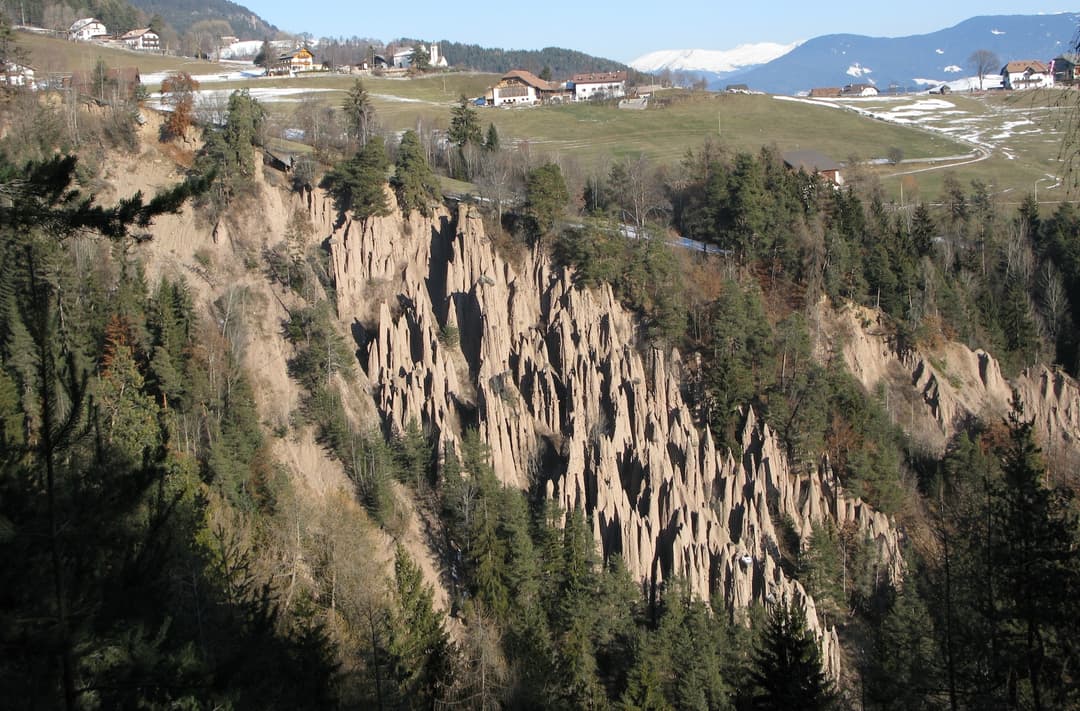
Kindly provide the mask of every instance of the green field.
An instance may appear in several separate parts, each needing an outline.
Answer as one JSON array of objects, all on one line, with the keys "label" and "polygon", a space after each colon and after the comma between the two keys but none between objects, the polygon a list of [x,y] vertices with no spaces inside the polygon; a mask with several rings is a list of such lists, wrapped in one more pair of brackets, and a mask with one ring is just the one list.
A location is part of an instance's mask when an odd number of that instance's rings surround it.
[{"label": "green field", "polygon": [[[941,192],[945,176],[950,173],[965,185],[976,179],[986,183],[999,198],[999,204],[1016,205],[1029,193],[1037,192],[1040,202],[1052,203],[1073,198],[1063,177],[1062,148],[1066,130],[1077,121],[1080,97],[1072,91],[1050,90],[1013,92],[993,91],[976,94],[952,94],[941,97],[917,96],[913,97],[866,99],[838,103],[877,114],[905,115],[913,130],[952,136],[964,141],[966,153],[980,147],[987,157],[977,161],[964,160],[939,164],[902,163],[896,166],[878,166],[873,168],[888,193],[898,198],[902,182],[906,187],[905,202],[914,189],[921,200],[934,200]],[[941,105],[933,110],[918,112],[920,102],[935,102]],[[913,157],[904,150],[905,159]]]},{"label": "green field", "polygon": [[86,42],[73,42],[20,31],[16,36],[17,44],[29,52],[31,64],[39,75],[91,70],[100,58],[109,67],[138,67],[141,74],[164,71],[181,70],[194,75],[216,74],[222,72],[222,67],[214,63],[191,59],[109,48]]},{"label": "green field", "polygon": [[[611,105],[582,104],[478,110],[482,124],[494,123],[505,145],[526,142],[533,156],[571,160],[585,170],[600,168],[619,158],[643,156],[662,164],[673,164],[708,139],[732,150],[757,152],[763,145],[775,145],[779,150],[815,149],[849,166],[849,176],[875,176],[893,200],[934,200],[941,193],[944,177],[951,172],[965,185],[976,178],[987,184],[1003,203],[1017,202],[1037,188],[1041,202],[1068,199],[1068,192],[1058,179],[1063,171],[1060,153],[1064,132],[1073,115],[1073,92],[995,92],[974,95],[910,96],[815,103],[760,95],[667,92],[646,111],[621,111]],[[498,79],[497,75],[460,72],[411,79],[365,76],[362,81],[374,100],[380,123],[388,130],[447,128],[451,108],[461,95],[479,97]],[[19,42],[30,51],[32,64],[41,72],[91,69],[100,56],[109,66],[138,66],[143,74],[179,69],[203,77],[222,74],[230,69],[213,63],[107,49],[94,45],[19,34]],[[338,106],[356,77],[329,73],[295,78],[270,78],[239,81],[203,81],[204,91],[229,91],[243,87],[271,92],[287,89],[297,93],[264,101],[277,126],[293,125],[298,103],[307,96],[325,106]],[[886,163],[886,157],[899,153],[904,161],[895,165]]]}]

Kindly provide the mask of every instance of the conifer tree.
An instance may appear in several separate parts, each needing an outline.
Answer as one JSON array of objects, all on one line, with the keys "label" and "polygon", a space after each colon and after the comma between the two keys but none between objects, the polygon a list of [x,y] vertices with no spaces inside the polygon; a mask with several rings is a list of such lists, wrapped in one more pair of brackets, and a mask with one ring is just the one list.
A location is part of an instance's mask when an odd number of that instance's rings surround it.
[{"label": "conifer tree", "polygon": [[498,151],[500,147],[500,138],[497,130],[493,123],[489,123],[485,141],[484,144],[484,148],[489,151]]},{"label": "conifer tree", "polygon": [[347,136],[357,145],[364,146],[372,135],[375,127],[376,117],[376,111],[370,97],[361,80],[357,79],[347,93],[342,105],[342,110],[345,116]]},{"label": "conifer tree", "polygon": [[561,170],[557,164],[548,163],[531,170],[526,179],[526,192],[525,213],[530,221],[530,229],[533,239],[540,243],[548,236],[554,233],[558,219],[563,213],[569,200],[569,195]]},{"label": "conifer tree", "polygon": [[751,675],[751,680],[757,690],[753,698],[753,707],[762,711],[779,711],[791,709],[818,710],[832,708],[834,697],[832,683],[823,671],[819,647],[807,628],[803,610],[786,602],[777,603],[770,612],[766,628],[754,654]]},{"label": "conifer tree", "polygon": [[443,614],[433,608],[433,589],[424,583],[420,569],[400,544],[395,551],[394,572],[394,607],[390,646],[401,706],[413,709],[431,709],[445,694],[449,686],[455,649],[443,626]]},{"label": "conifer tree", "polygon": [[458,102],[451,110],[451,118],[447,135],[451,142],[460,149],[468,145],[480,146],[483,142],[483,135],[477,112],[466,96],[461,95]]},{"label": "conifer tree", "polygon": [[1070,509],[1070,492],[1048,488],[1044,482],[1045,470],[1040,450],[1035,442],[1033,421],[1024,419],[1024,410],[1018,394],[1014,393],[1009,421],[1009,439],[1003,453],[1003,480],[992,492],[990,515],[997,535],[990,539],[989,561],[996,581],[997,615],[1004,658],[1003,670],[1008,677],[1006,703],[1035,709],[1062,708],[1066,701],[1068,665],[1077,659],[1068,630],[1076,613],[1068,592],[1076,590],[1080,568],[1076,515]]},{"label": "conifer tree", "polygon": [[395,190],[400,208],[407,215],[414,210],[425,216],[430,216],[432,203],[442,198],[438,181],[426,159],[418,136],[414,130],[408,130],[403,135],[399,146],[394,175],[390,183]]},{"label": "conifer tree", "polygon": [[379,217],[389,215],[391,211],[385,189],[387,182],[387,172],[389,165],[381,136],[374,136],[365,142],[354,157],[337,166],[327,174],[323,184],[334,196],[337,209],[342,213],[351,211],[355,219],[363,223],[372,217]]}]

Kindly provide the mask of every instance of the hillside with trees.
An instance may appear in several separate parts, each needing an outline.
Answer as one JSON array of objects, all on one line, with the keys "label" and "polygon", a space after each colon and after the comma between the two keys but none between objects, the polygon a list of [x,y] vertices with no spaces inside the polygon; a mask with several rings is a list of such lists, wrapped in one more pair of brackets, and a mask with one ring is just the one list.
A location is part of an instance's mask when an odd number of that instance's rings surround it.
[{"label": "hillside with trees", "polygon": [[275,38],[279,32],[277,28],[243,5],[227,0],[128,0],[135,6],[150,16],[158,15],[181,35],[190,31],[195,24],[208,21],[220,21],[228,24],[232,34],[243,39]]},{"label": "hillside with trees", "polygon": [[[446,107],[446,133],[385,131],[361,81],[325,112],[317,144],[286,172],[264,161],[268,112],[247,90],[233,91],[218,121],[197,125],[191,77],[174,73],[165,83],[175,112],[167,120],[117,92],[83,104],[6,85],[0,92],[0,551],[0,703],[2,708],[1060,709],[1080,706],[1077,592],[1080,588],[1075,413],[1080,405],[1080,217],[1072,204],[999,207],[986,184],[951,181],[926,203],[898,207],[868,178],[838,190],[817,176],[788,170],[773,147],[743,153],[706,140],[673,166],[625,156],[594,172],[505,138],[465,99]],[[868,389],[849,363],[851,347],[872,337],[882,344],[864,364],[886,370],[886,359],[939,374],[934,384],[908,374]],[[947,389],[1014,390],[1011,402],[944,416]],[[662,238],[669,230],[716,249],[677,249]],[[469,192],[443,195],[449,177],[468,181]],[[971,383],[957,361],[971,355]]]},{"label": "hillside with trees", "polygon": [[554,47],[548,47],[538,50],[523,50],[488,48],[473,44],[464,44],[445,40],[438,42],[443,55],[453,67],[500,74],[515,69],[524,69],[540,76],[548,76],[553,79],[566,80],[576,73],[618,71],[627,71],[632,81],[646,83],[648,76],[616,61],[591,56],[579,51]]}]

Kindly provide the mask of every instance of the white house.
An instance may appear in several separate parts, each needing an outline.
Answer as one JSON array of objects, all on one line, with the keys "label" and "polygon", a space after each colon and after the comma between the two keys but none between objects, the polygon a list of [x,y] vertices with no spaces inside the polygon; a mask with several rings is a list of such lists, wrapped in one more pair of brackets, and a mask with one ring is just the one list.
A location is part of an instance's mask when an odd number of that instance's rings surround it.
[{"label": "white house", "polygon": [[1042,62],[1031,60],[1011,61],[1001,69],[1002,84],[1005,88],[1014,90],[1052,87],[1054,83],[1053,75],[1049,67]]},{"label": "white house", "polygon": [[574,92],[574,99],[579,102],[593,98],[619,98],[624,96],[626,92],[626,80],[627,76],[625,71],[615,71],[578,74],[574,75],[571,81]]},{"label": "white house", "polygon": [[4,72],[0,76],[0,84],[10,86],[25,87],[34,87],[35,72],[33,68],[28,66],[12,62],[7,62],[4,68]]},{"label": "white house", "polygon": [[[411,67],[414,50],[412,47],[396,51],[393,57],[393,66],[397,68],[407,68]],[[429,59],[428,63],[431,68],[443,68],[448,67],[448,63],[445,57],[441,55],[438,44],[431,44],[428,48]]]},{"label": "white house", "polygon": [[492,88],[490,96],[490,103],[495,106],[514,105],[529,105],[545,102],[562,91],[562,84],[545,81],[528,71],[524,70],[513,70],[504,75],[496,85]]},{"label": "white house", "polygon": [[101,21],[94,18],[84,18],[75,21],[68,30],[69,39],[75,41],[89,41],[97,38],[101,38],[109,35],[105,26]]},{"label": "white house", "polygon": [[160,38],[158,34],[149,28],[133,29],[121,36],[120,39],[128,48],[143,51],[157,51],[160,47]]}]

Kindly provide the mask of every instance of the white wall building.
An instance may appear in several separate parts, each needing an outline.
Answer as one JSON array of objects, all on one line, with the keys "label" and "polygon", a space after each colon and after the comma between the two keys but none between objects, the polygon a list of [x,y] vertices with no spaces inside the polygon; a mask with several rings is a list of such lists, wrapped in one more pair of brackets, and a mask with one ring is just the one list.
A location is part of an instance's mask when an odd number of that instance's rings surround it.
[{"label": "white wall building", "polygon": [[547,101],[561,92],[562,88],[561,84],[546,81],[525,70],[514,70],[504,75],[492,89],[490,95],[490,103],[495,106],[516,105],[530,105]]},{"label": "white wall building", "polygon": [[[411,67],[414,48],[407,48],[397,51],[393,56],[393,66],[397,68],[407,68]],[[448,66],[447,60],[441,55],[438,44],[432,44],[428,46],[429,62],[429,66],[433,68],[444,68]]]},{"label": "white wall building", "polygon": [[28,66],[12,62],[8,62],[5,66],[2,74],[0,74],[0,84],[10,86],[25,87],[34,87],[35,72],[33,68]]},{"label": "white wall building", "polygon": [[1031,60],[1010,61],[1001,71],[1002,84],[1005,88],[1015,90],[1052,87],[1054,83],[1052,74],[1048,66],[1042,62]]},{"label": "white wall building", "polygon": [[160,38],[158,34],[149,28],[143,28],[130,31],[121,36],[121,40],[128,48],[143,51],[157,51],[160,47]]},{"label": "white wall building", "polygon": [[624,96],[626,92],[626,80],[627,76],[625,71],[617,71],[613,72],[602,72],[579,74],[574,75],[571,81],[574,91],[574,100],[583,101],[595,98],[619,98]]},{"label": "white wall building", "polygon": [[107,36],[108,34],[106,27],[102,22],[94,18],[82,18],[74,22],[69,29],[68,33],[71,40],[76,41],[89,41],[93,39]]}]

